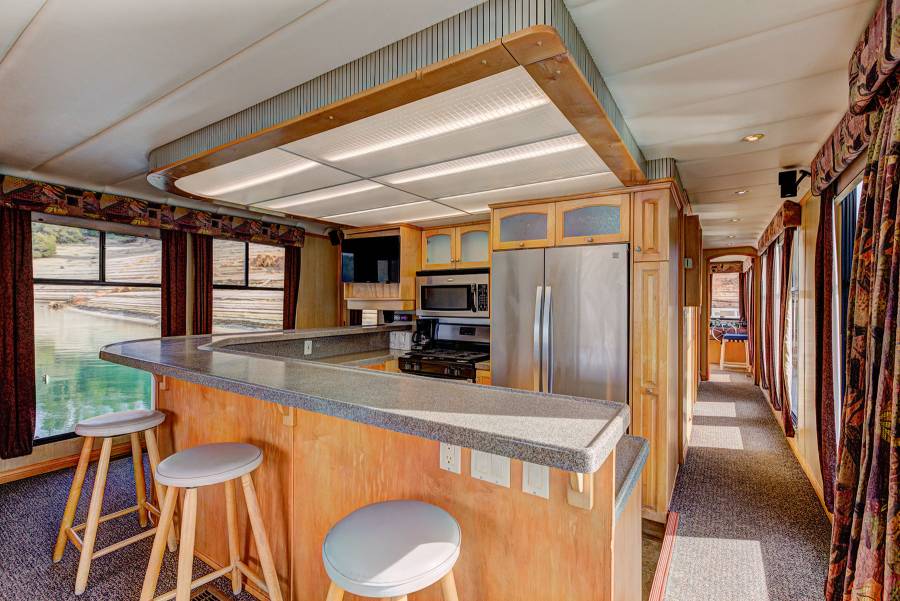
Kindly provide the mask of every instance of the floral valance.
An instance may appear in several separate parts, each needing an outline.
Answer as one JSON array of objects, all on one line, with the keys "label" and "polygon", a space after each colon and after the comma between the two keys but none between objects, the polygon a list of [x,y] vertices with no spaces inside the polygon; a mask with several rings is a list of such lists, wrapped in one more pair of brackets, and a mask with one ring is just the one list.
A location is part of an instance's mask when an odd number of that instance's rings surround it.
[{"label": "floral valance", "polygon": [[867,113],[871,108],[872,103],[881,95],[892,80],[900,57],[900,0],[881,0],[869,24],[863,33],[852,55],[849,66],[850,98],[850,112],[859,115]]},{"label": "floral valance", "polygon": [[811,163],[812,183],[813,194],[820,195],[823,190],[840,176],[843,171],[859,156],[867,149],[872,133],[872,114],[857,115],[847,112],[817,154]]},{"label": "floral valance", "polygon": [[771,243],[777,239],[786,228],[795,228],[801,226],[801,205],[792,201],[785,201],[762,234],[757,245],[757,251],[761,256]]},{"label": "floral valance", "polygon": [[114,222],[161,229],[180,230],[223,238],[227,238],[259,243],[286,246],[303,246],[305,235],[304,228],[226,215],[220,215],[205,211],[176,207],[118,195],[101,193],[0,174],[0,206],[15,208],[36,212]]},{"label": "floral valance", "polygon": [[729,261],[727,262],[710,262],[709,269],[710,273],[716,274],[743,273],[743,263],[739,261]]}]

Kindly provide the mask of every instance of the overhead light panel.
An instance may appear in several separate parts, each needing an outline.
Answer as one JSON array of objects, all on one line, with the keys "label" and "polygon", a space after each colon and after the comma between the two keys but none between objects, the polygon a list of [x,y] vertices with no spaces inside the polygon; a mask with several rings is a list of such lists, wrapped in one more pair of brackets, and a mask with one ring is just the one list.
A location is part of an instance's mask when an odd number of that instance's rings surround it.
[{"label": "overhead light panel", "polygon": [[760,141],[765,137],[765,133],[755,133],[742,137],[742,141],[750,143],[754,143]]},{"label": "overhead light panel", "polygon": [[509,163],[559,153],[584,147],[588,144],[578,133],[557,138],[467,157],[385,176],[383,180],[391,184],[396,185],[445,176]]},{"label": "overhead light panel", "polygon": [[[391,206],[368,209],[326,216],[324,219],[329,220],[339,221],[344,218],[366,214],[395,210],[399,208],[406,210],[418,206],[430,206],[436,204],[429,200],[403,204],[399,206]],[[424,219],[436,219],[461,215],[463,213],[457,210],[453,210],[445,214],[431,215],[421,218]],[[412,221],[416,221],[416,218],[405,218],[403,219],[386,221],[385,223],[398,223]]]},{"label": "overhead light panel", "polygon": [[233,192],[250,188],[296,174],[308,170],[320,164],[301,157],[297,157],[289,164],[267,169],[263,169],[222,185],[204,190],[202,194],[213,197],[223,195]]},{"label": "overhead light panel", "polygon": [[457,200],[485,195],[491,193],[500,193],[507,192],[511,193],[527,191],[528,190],[554,184],[561,184],[574,182],[588,178],[595,178],[599,175],[610,172],[602,172],[552,180],[548,180],[526,184],[496,188],[474,192],[462,194],[447,196],[435,199],[440,202]]},{"label": "overhead light panel", "polygon": [[287,197],[277,201],[267,201],[264,203],[266,208],[273,209],[282,209],[309,204],[322,201],[365,192],[384,187],[382,184],[368,180],[358,181],[300,194]]}]

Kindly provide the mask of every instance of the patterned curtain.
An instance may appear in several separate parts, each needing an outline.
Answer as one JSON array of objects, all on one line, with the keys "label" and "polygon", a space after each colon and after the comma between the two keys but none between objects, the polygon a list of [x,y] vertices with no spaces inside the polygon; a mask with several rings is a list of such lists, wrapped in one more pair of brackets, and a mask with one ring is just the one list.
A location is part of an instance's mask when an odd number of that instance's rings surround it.
[{"label": "patterned curtain", "polygon": [[900,300],[900,236],[897,163],[900,158],[900,110],[896,91],[878,112],[876,133],[869,148],[854,247],[848,313],[848,340],[845,393],[836,480],[831,554],[826,590],[826,601],[865,599],[896,599],[900,593],[900,476],[900,386],[895,381],[895,373],[900,367],[900,350],[898,346],[898,308]]},{"label": "patterned curtain", "polygon": [[213,310],[213,237],[199,234],[192,234],[192,257],[194,277],[192,317],[192,334],[212,334]]},{"label": "patterned curtain", "polygon": [[186,299],[187,269],[187,232],[176,230],[161,230],[162,252],[161,303],[162,314],[161,321],[161,336],[181,336],[186,335]]},{"label": "patterned curtain", "polygon": [[[790,321],[788,308],[789,304],[791,276],[791,258],[794,234],[794,228],[786,228],[783,234],[784,238],[781,256],[780,317],[780,335],[779,348],[784,349],[786,345],[792,344],[788,325]],[[788,364],[791,356],[791,352],[782,352],[780,364],[781,384],[780,394],[782,415],[782,423],[786,436],[791,437],[795,436],[792,414],[791,416],[790,388],[791,372]]]},{"label": "patterned curtain", "polygon": [[764,332],[765,343],[763,359],[765,363],[765,380],[771,403],[776,410],[781,410],[780,397],[776,384],[775,371],[775,359],[776,354],[774,328],[774,316],[775,300],[778,296],[774,289],[775,254],[773,245],[765,252],[766,268],[766,289],[767,293]]},{"label": "patterned curtain", "polygon": [[815,363],[816,382],[815,399],[819,464],[823,480],[823,497],[828,511],[834,512],[834,493],[836,450],[834,383],[834,366],[832,345],[833,293],[834,235],[834,199],[837,193],[837,184],[833,183],[824,190],[820,200],[820,212],[815,255],[815,338],[816,342]]},{"label": "patterned curtain", "polygon": [[31,454],[36,424],[36,401],[35,378],[33,277],[30,212],[0,207],[0,458],[5,459]]}]

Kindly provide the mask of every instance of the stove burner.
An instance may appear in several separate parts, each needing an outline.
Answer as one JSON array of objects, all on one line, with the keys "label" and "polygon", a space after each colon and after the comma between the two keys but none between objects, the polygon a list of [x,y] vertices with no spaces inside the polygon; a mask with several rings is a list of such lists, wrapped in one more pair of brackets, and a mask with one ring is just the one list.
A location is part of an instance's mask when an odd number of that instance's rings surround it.
[{"label": "stove burner", "polygon": [[475,363],[488,360],[490,354],[486,351],[445,348],[430,348],[413,350],[399,358],[399,367],[403,372],[441,378],[475,381]]}]

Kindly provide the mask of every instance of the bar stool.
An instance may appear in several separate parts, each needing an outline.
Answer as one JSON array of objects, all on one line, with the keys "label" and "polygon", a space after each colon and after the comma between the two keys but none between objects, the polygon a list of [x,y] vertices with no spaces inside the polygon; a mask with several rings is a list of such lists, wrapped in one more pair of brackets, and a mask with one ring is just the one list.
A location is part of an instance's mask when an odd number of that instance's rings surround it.
[{"label": "bar stool", "polygon": [[[79,459],[70,489],[53,554],[53,563],[60,562],[68,540],[81,552],[75,586],[75,594],[80,595],[86,590],[91,564],[93,560],[150,536],[157,532],[155,527],[96,551],[94,549],[99,524],[137,511],[141,527],[148,526],[148,511],[158,518],[160,510],[146,499],[143,463],[139,434],[143,431],[151,466],[156,466],[160,461],[158,447],[153,429],[164,421],[165,415],[159,411],[139,409],[105,414],[81,421],[76,425],[75,433],[84,438]],[[101,515],[112,446],[113,436],[130,435],[137,503],[133,506],[107,515]],[[94,438],[103,438],[86,522],[77,526],[72,526],[90,459]],[[158,499],[163,499],[163,488],[156,481],[155,486]],[[175,537],[173,532],[169,538],[169,550],[175,550]],[[83,539],[77,534],[84,529]]]},{"label": "bar stool", "polygon": [[[722,339],[720,353],[720,369],[733,368],[738,368],[744,370],[749,370],[750,365],[749,360],[749,356],[748,335],[740,333],[724,333]],[[730,362],[726,362],[726,346],[728,342],[743,342],[745,359],[743,363]]]},{"label": "bar stool", "polygon": [[457,521],[441,508],[420,501],[390,501],[366,506],[355,511],[338,522],[328,533],[323,544],[323,562],[331,583],[325,601],[342,601],[345,591],[356,595],[373,598],[392,598],[397,601],[407,601],[407,595],[418,592],[440,580],[444,601],[459,601],[452,569],[460,554],[461,532]]},{"label": "bar stool", "polygon": [[[174,598],[178,601],[188,601],[192,590],[230,572],[233,592],[238,595],[242,589],[242,574],[267,593],[271,601],[283,601],[251,474],[261,464],[263,457],[261,450],[254,445],[239,443],[215,443],[202,445],[177,452],[159,463],[155,471],[157,481],[168,487],[162,507],[159,526],[154,540],[141,594],[141,601],[169,599]],[[192,581],[192,571],[197,512],[197,488],[224,483],[228,542],[230,565]],[[154,598],[165,548],[165,533],[170,530],[179,489],[185,489],[181,518],[181,532],[176,589]],[[240,477],[248,514],[263,573],[262,578],[251,570],[240,558],[236,514],[234,482]]]}]

